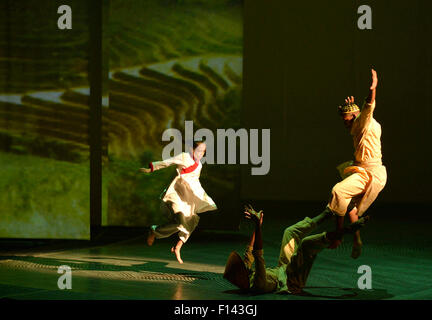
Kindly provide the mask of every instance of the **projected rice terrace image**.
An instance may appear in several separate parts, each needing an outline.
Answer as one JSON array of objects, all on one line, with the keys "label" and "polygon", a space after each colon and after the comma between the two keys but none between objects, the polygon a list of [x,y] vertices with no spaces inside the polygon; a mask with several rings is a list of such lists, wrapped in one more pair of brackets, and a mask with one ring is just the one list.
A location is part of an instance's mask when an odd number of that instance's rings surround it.
[{"label": "projected rice terrace image", "polygon": [[[175,173],[174,167],[146,176],[138,173],[138,169],[153,161],[161,160],[163,147],[168,143],[162,141],[162,132],[171,127],[184,132],[185,120],[193,121],[194,129],[239,128],[241,115],[243,30],[242,1],[124,1],[117,0],[104,3],[103,52],[105,74],[102,107],[102,148],[103,178],[102,225],[144,226],[162,222],[160,194],[169,183]],[[0,201],[1,205],[0,237],[35,238],[71,238],[88,239],[90,231],[89,99],[90,87],[88,78],[89,58],[89,7],[84,0],[75,0],[68,3],[73,10],[73,29],[60,31],[57,27],[59,1],[30,1],[23,2],[4,1],[0,5],[0,33],[7,38],[0,46],[0,161],[2,171],[0,182]],[[204,165],[200,181],[221,209],[236,206],[240,174],[239,165]]]},{"label": "projected rice terrace image", "polygon": [[[240,128],[242,84],[242,44],[243,38],[242,1],[110,1],[107,17],[104,26],[104,52],[109,58],[109,71],[106,97],[109,102],[105,109],[104,132],[108,141],[108,158],[104,163],[103,185],[104,189],[104,202],[103,225],[145,226],[161,222],[166,218],[161,213],[159,196],[175,174],[174,166],[149,175],[138,174],[138,168],[147,166],[150,161],[162,160],[162,149],[168,142],[162,141],[162,133],[169,128],[175,128],[184,133],[185,120],[193,121],[194,131],[204,127],[216,133],[217,128]],[[239,165],[204,165],[201,176],[201,183],[220,208],[234,206],[237,201],[236,190],[240,174]],[[224,199],[223,203],[218,203],[218,199]]]},{"label": "projected rice terrace image", "polygon": [[59,1],[45,0],[41,1],[1,1],[0,6],[0,33],[3,40],[0,44],[0,177],[0,237],[25,238],[69,238],[88,239],[90,231],[89,222],[89,154],[88,129],[89,109],[88,105],[89,89],[87,72],[88,64],[88,12],[85,1],[75,0],[69,2],[74,9],[74,24],[72,30],[60,31],[57,27]]}]

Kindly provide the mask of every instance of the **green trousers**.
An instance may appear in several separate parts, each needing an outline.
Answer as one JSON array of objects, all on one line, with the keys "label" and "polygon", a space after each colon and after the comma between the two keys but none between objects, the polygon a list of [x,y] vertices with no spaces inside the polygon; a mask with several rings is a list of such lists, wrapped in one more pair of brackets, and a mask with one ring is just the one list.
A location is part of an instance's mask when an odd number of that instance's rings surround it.
[{"label": "green trousers", "polygon": [[309,236],[309,235],[317,226],[310,218],[306,217],[305,219],[285,229],[282,239],[278,263],[277,267],[271,268],[266,268],[263,256],[263,250],[254,250],[249,246],[247,247],[244,258],[244,262],[250,273],[250,287],[252,292],[259,293],[278,292],[299,293],[305,285],[314,261],[318,253],[329,246],[330,242],[326,236],[326,232]]}]

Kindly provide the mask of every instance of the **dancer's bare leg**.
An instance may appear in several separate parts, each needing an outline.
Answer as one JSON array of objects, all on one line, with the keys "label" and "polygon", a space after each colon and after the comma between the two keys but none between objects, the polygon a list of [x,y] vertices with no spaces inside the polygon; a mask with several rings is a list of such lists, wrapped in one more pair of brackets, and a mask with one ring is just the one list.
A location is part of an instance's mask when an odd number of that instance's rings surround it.
[{"label": "dancer's bare leg", "polygon": [[[353,241],[353,245],[351,257],[356,260],[361,254],[362,246],[362,242],[360,234],[360,230],[357,230],[354,234]],[[354,207],[349,213],[350,222],[353,223],[357,221],[358,217],[357,213],[358,211],[356,207]]]},{"label": "dancer's bare leg", "polygon": [[155,234],[152,228],[150,228],[147,238],[147,242],[148,246],[152,246],[154,242],[155,238]]},{"label": "dancer's bare leg", "polygon": [[180,264],[183,264],[183,260],[181,258],[180,252],[181,248],[183,245],[184,244],[182,240],[179,240],[176,245],[171,248],[171,252],[174,253],[177,259]]},{"label": "dancer's bare leg", "polygon": [[[345,216],[336,216],[336,231],[341,232],[343,229],[344,224],[344,220]],[[333,241],[329,247],[331,249],[336,249],[342,243],[342,239],[337,239]]]}]

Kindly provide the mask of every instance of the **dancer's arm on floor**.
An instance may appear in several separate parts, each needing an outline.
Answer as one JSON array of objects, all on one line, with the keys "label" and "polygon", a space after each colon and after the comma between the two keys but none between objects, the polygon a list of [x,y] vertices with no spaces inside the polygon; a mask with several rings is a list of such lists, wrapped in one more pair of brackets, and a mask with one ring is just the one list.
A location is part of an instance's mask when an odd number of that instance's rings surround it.
[{"label": "dancer's arm on floor", "polygon": [[[244,256],[244,262],[247,268],[251,268],[255,260],[253,253],[255,241],[256,228],[254,228],[254,230],[252,234],[246,250]],[[245,218],[250,219],[252,219],[252,216],[257,214],[255,210],[249,205],[250,206],[245,206],[245,212],[244,210]],[[261,219],[261,223],[262,225],[262,221]]]},{"label": "dancer's arm on floor", "polygon": [[[258,212],[253,209],[251,205],[247,205],[249,206],[245,206],[245,212],[244,210],[245,218],[250,219],[254,222],[255,226],[255,228],[249,244],[252,248],[255,244],[255,236],[257,232],[257,223],[260,228],[262,226],[263,218],[263,214],[262,209]],[[262,239],[261,241],[261,248],[262,246]]]},{"label": "dancer's arm on floor", "polygon": [[277,283],[267,278],[265,262],[263,256],[262,226],[263,220],[263,215],[262,210],[258,213],[250,207],[250,209],[245,210],[245,217],[252,220],[255,224],[254,238],[253,245],[253,256],[255,260],[255,274],[254,281],[252,286],[252,290],[258,293],[267,293],[275,291],[277,287]]},{"label": "dancer's arm on floor", "polygon": [[250,219],[254,222],[255,226],[255,228],[250,240],[249,244],[250,245],[248,246],[253,248],[253,250],[257,250],[262,249],[262,241],[261,228],[263,221],[263,214],[262,210],[258,212],[255,211],[250,205],[246,206],[245,207],[244,215],[245,213],[245,218]]},{"label": "dancer's arm on floor", "polygon": [[254,262],[254,257],[252,253],[255,240],[255,227],[254,230],[252,234],[249,242],[247,246],[246,250],[244,254],[244,258],[243,260],[247,268],[250,269],[252,266]]}]

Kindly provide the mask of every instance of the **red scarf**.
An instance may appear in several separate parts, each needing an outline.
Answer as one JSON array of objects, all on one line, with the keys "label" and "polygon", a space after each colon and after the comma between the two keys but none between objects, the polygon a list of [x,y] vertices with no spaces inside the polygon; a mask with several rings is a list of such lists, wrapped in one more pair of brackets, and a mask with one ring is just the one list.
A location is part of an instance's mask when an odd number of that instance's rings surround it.
[{"label": "red scarf", "polygon": [[181,174],[185,174],[193,172],[198,166],[199,162],[200,161],[195,161],[193,154],[192,157],[195,162],[194,164],[186,168],[183,168],[180,173]]}]

